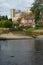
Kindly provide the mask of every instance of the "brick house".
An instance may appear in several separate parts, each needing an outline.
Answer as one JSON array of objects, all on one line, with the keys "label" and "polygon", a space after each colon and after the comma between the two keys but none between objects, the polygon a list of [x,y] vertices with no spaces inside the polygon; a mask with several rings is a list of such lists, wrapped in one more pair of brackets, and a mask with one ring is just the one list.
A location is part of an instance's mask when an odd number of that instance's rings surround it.
[{"label": "brick house", "polygon": [[30,26],[35,25],[34,20],[34,18],[32,17],[28,18],[23,18],[21,19],[21,23],[25,26]]}]

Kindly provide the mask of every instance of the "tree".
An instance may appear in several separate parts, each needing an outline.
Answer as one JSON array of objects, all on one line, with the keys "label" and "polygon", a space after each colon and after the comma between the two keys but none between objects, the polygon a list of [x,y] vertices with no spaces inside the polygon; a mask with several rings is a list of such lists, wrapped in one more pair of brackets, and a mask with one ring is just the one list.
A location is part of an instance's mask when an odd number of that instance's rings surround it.
[{"label": "tree", "polygon": [[34,13],[30,12],[29,11],[28,16],[32,17],[34,15],[32,14]]},{"label": "tree", "polygon": [[31,9],[32,13],[33,12],[35,20],[35,23],[38,24],[40,19],[40,13],[43,9],[43,0],[35,0],[34,4],[33,2],[33,7]]},{"label": "tree", "polygon": [[6,20],[8,20],[7,14],[5,17]]},{"label": "tree", "polygon": [[1,16],[1,20],[8,20],[7,14],[6,16]]},{"label": "tree", "polygon": [[13,20],[9,20],[7,16],[1,16],[0,19],[1,19],[0,22],[0,27],[3,27],[8,28],[12,27],[13,22],[11,21]]}]

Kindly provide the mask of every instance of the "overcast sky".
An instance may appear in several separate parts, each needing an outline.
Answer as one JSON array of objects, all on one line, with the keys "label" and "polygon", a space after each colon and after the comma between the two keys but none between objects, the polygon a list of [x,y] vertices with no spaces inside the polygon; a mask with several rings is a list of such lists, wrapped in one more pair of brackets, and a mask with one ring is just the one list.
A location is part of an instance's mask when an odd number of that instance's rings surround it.
[{"label": "overcast sky", "polygon": [[27,7],[31,7],[33,2],[35,1],[33,0],[0,0],[0,14],[5,15],[9,15],[10,10],[11,8],[14,9],[12,8],[16,9],[23,10]]}]

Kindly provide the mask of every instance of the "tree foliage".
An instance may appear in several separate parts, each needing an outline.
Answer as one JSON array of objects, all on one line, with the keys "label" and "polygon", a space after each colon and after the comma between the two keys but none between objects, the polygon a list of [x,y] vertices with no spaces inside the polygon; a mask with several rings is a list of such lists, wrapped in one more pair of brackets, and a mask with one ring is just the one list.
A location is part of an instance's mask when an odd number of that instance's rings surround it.
[{"label": "tree foliage", "polygon": [[30,12],[29,11],[28,16],[32,17],[34,15],[32,14],[34,13]]},{"label": "tree foliage", "polygon": [[43,10],[43,0],[35,0],[34,4],[33,2],[33,7],[31,8],[31,12],[32,11],[34,15],[36,25],[39,21],[40,19],[40,14]]},{"label": "tree foliage", "polygon": [[0,21],[0,27],[3,27],[8,28],[12,27],[12,21],[7,18],[9,17],[5,16],[1,16]]}]

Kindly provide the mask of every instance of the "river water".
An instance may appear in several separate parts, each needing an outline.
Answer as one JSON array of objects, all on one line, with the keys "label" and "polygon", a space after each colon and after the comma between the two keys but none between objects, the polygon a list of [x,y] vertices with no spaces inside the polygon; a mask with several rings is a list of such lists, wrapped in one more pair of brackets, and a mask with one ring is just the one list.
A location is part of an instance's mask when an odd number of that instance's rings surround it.
[{"label": "river water", "polygon": [[20,40],[3,40],[5,41],[1,40],[0,43],[0,65],[43,65],[43,39],[24,39]]}]

